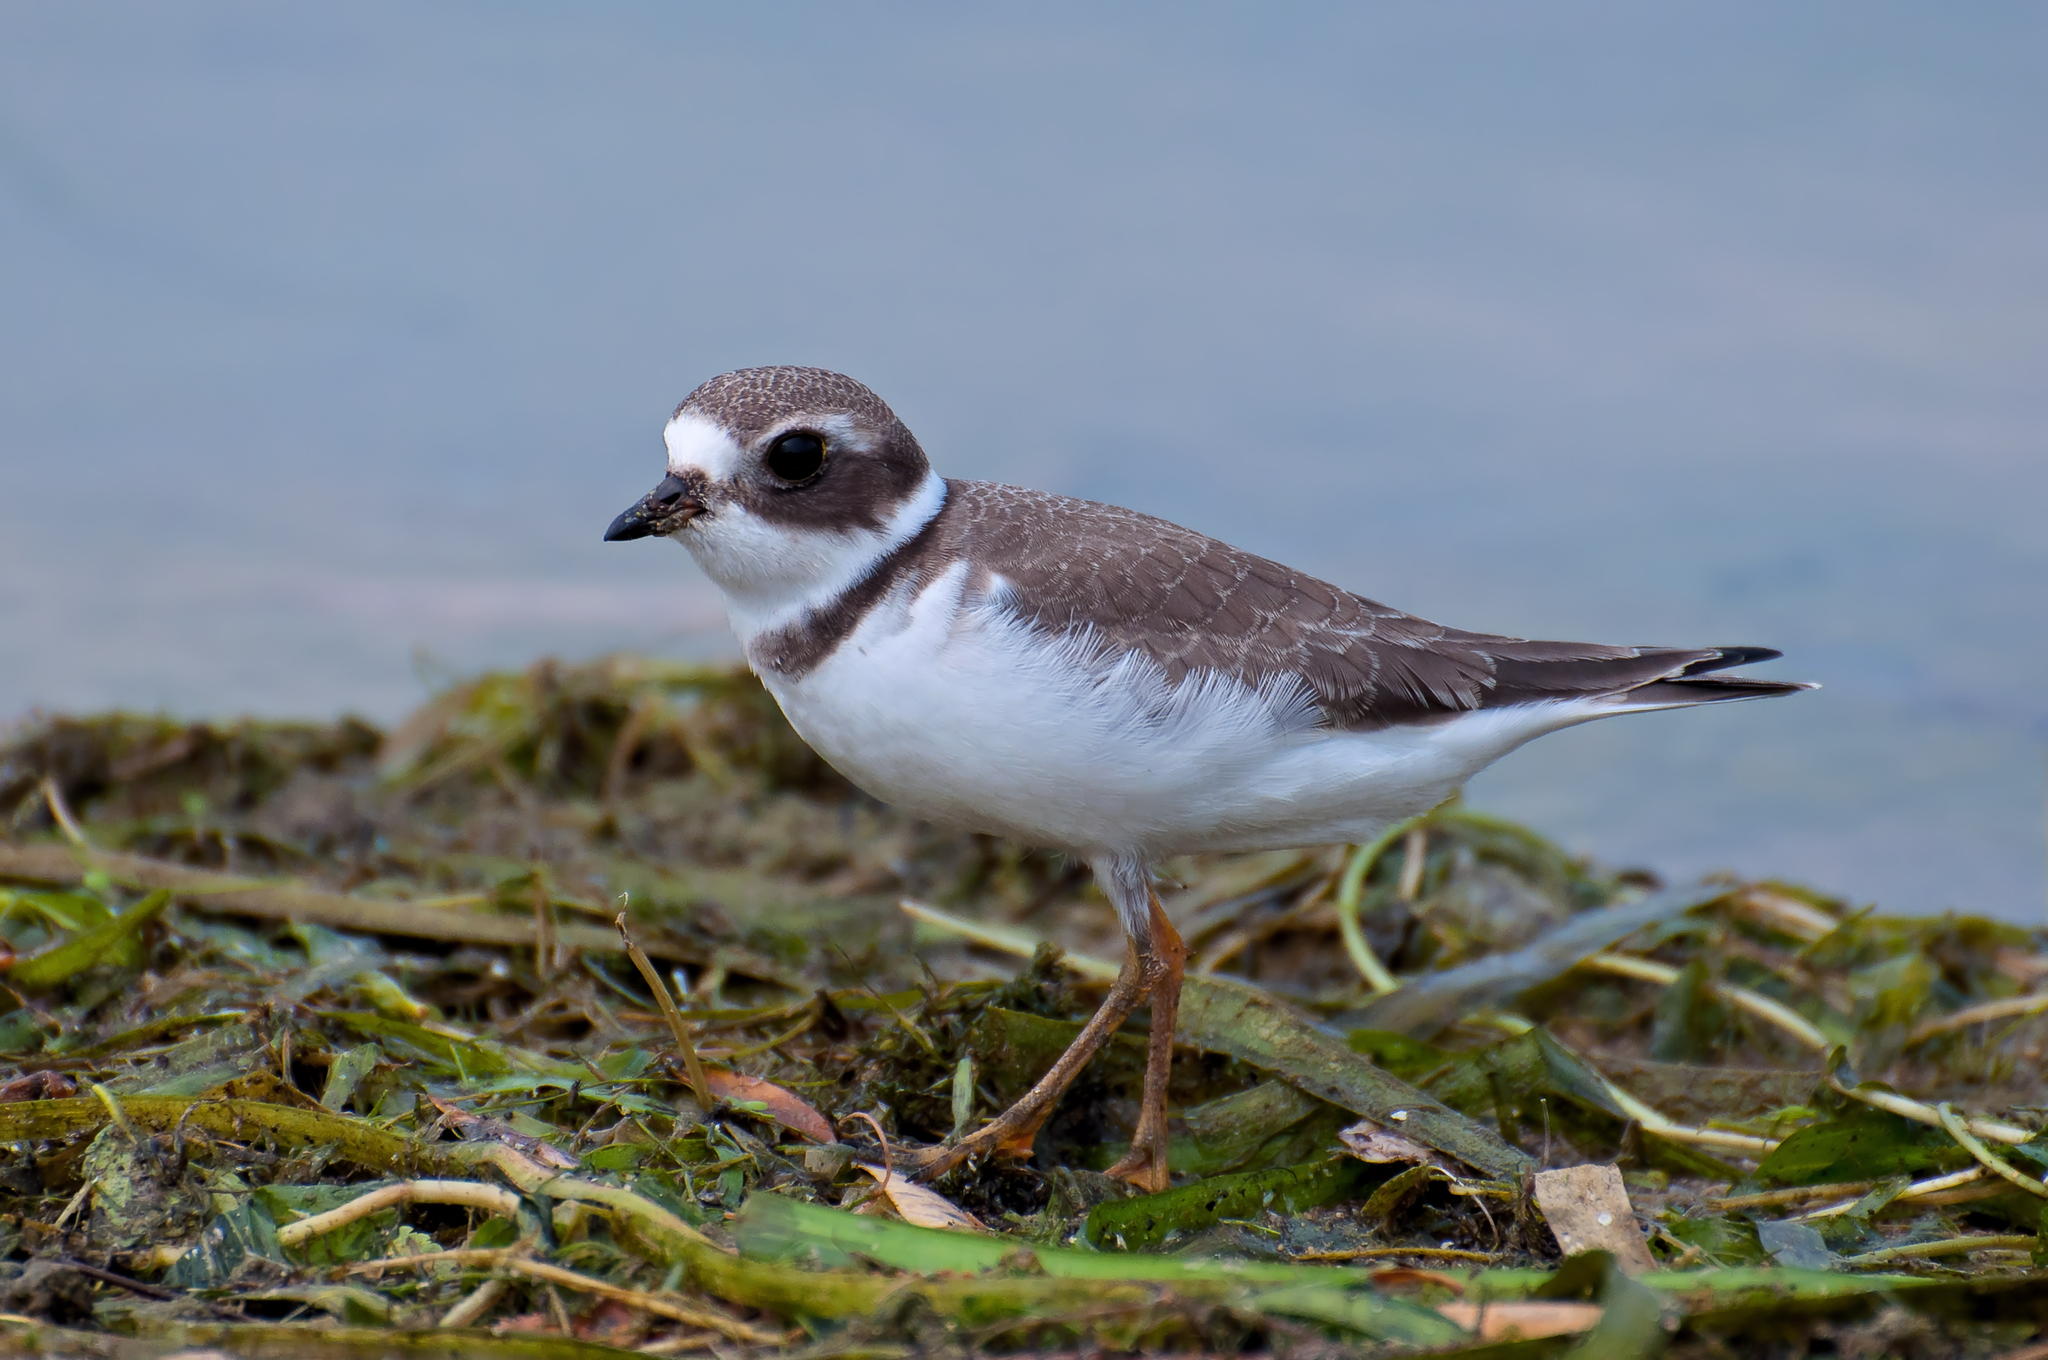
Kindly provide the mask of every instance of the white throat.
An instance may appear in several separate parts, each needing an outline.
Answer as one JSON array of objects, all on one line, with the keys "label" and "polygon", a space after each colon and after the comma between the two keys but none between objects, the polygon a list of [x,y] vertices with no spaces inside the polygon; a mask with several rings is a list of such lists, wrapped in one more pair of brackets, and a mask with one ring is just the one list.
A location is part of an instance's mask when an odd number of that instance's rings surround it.
[{"label": "white throat", "polygon": [[688,412],[672,421],[664,433],[671,472],[701,471],[712,487],[713,509],[674,534],[723,593],[731,624],[743,645],[761,633],[793,623],[810,611],[828,604],[870,572],[882,557],[915,535],[942,509],[947,494],[945,480],[932,471],[877,528],[819,529],[794,527],[766,520],[717,490],[740,470],[743,452],[719,425]]}]

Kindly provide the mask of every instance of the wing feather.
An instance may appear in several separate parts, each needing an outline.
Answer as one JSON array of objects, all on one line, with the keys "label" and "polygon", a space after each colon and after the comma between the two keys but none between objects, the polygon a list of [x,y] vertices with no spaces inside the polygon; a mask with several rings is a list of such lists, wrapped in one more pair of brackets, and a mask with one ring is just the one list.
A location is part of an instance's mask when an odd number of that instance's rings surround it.
[{"label": "wing feather", "polygon": [[1666,648],[1532,640],[1452,629],[1378,603],[1183,527],[1127,509],[990,483],[954,480],[938,527],[948,546],[1002,579],[1007,603],[1036,626],[1063,633],[1087,629],[1109,648],[1146,654],[1176,683],[1193,672],[1215,672],[1254,687],[1305,683],[1330,727],[1366,730],[1511,704],[1615,696],[1652,685],[1664,704],[1788,691],[1801,686],[1729,676],[1694,682],[1683,678],[1778,655],[1766,648]]}]

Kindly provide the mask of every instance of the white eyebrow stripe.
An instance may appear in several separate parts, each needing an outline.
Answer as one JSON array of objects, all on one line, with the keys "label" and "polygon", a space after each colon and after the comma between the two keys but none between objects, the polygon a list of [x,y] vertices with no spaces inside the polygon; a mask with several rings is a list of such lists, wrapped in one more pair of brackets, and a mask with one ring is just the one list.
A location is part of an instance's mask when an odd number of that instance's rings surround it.
[{"label": "white eyebrow stripe", "polygon": [[728,482],[738,473],[743,452],[723,426],[697,413],[688,411],[677,414],[663,430],[663,439],[668,452],[667,466],[670,472],[679,473],[692,469],[700,471],[713,483]]},{"label": "white eyebrow stripe", "polygon": [[865,433],[859,421],[849,413],[832,413],[816,419],[791,421],[786,423],[788,428],[811,428],[826,436],[829,443],[842,449],[866,452],[873,447],[873,442]]}]

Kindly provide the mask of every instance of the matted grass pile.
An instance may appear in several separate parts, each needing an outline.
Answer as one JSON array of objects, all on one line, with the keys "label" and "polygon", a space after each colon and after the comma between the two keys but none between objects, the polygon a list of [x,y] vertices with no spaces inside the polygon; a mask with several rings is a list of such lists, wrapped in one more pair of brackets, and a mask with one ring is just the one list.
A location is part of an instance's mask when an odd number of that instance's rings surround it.
[{"label": "matted grass pile", "polygon": [[0,1353],[152,1357],[203,1346],[272,1356],[1252,1352],[1269,1354],[2018,1356],[2047,1325],[2048,937],[1970,916],[1902,920],[1776,883],[1671,884],[1585,865],[1524,829],[1451,805],[1364,847],[1177,862],[1167,904],[1196,952],[1183,1017],[1171,1190],[1139,1196],[1102,1175],[1134,1118],[1143,1038],[1121,1037],[1068,1096],[1029,1164],[978,1164],[923,1188],[896,1170],[898,1152],[971,1127],[1028,1083],[1085,1019],[1117,957],[1113,916],[1072,866],[990,840],[918,827],[853,792],[803,748],[747,676],[624,659],[479,678],[385,733],[360,722],[191,724],[128,716],[35,720],[0,748]]}]

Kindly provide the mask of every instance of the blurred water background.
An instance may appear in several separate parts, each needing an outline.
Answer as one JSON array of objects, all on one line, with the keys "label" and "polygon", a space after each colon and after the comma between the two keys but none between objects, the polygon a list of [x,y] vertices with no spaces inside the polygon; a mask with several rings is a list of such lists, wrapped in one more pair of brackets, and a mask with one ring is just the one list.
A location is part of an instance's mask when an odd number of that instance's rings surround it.
[{"label": "blurred water background", "polygon": [[1597,725],[1544,740],[1480,779],[1474,800],[1622,864],[1782,874],[1896,908],[2043,917],[2048,621],[2048,8],[2021,3],[1285,5],[743,5],[13,1],[0,27],[0,715],[132,705],[195,715],[401,713],[440,678],[555,651],[732,655],[715,603],[678,550],[599,543],[605,522],[660,474],[659,425],[685,390],[727,367],[793,361],[849,370],[896,404],[943,470],[1122,502],[1177,519],[1449,623],[1532,636],[1782,646],[1775,674],[1826,682],[1813,697]]}]

